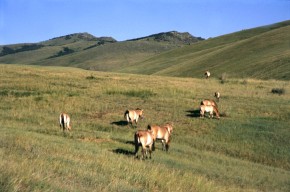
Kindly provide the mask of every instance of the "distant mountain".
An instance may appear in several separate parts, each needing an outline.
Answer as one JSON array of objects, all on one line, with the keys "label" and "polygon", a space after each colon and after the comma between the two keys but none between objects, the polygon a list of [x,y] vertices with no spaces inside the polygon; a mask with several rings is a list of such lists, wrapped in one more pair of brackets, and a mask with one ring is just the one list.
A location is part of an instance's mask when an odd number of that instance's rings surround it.
[{"label": "distant mountain", "polygon": [[64,66],[78,67],[91,70],[112,71],[120,69],[135,62],[141,61],[149,57],[180,47],[203,40],[202,38],[195,38],[188,33],[168,32],[153,35],[132,40],[118,42],[113,37],[96,37],[88,33],[76,33],[58,37],[38,43],[20,44],[0,46],[0,63],[21,64]]}]

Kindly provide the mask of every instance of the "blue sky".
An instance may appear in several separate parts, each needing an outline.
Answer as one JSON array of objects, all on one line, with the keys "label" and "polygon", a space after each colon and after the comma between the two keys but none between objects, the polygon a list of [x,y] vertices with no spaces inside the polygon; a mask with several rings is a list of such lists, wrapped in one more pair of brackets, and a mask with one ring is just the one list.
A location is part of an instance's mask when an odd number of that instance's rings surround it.
[{"label": "blue sky", "polygon": [[194,36],[206,38],[214,37],[242,30],[274,23],[290,19],[290,0],[0,0],[0,45],[19,43],[34,43],[69,34],[81,32],[87,32],[97,37],[106,36],[110,36],[120,41],[146,36],[157,33],[170,31],[189,32]]}]

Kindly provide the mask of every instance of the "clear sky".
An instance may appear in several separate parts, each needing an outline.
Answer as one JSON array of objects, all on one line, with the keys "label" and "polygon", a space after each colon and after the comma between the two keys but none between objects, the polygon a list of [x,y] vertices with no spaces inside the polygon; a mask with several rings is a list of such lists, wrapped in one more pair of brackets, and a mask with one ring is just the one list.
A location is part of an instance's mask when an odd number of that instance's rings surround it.
[{"label": "clear sky", "polygon": [[151,35],[157,33],[171,31],[188,32],[194,36],[206,38],[218,36],[242,30],[274,23],[287,20],[290,20],[290,0],[0,0],[0,45],[19,43],[34,43],[69,34],[83,32],[87,32],[97,37],[105,36],[109,36],[121,41]]}]

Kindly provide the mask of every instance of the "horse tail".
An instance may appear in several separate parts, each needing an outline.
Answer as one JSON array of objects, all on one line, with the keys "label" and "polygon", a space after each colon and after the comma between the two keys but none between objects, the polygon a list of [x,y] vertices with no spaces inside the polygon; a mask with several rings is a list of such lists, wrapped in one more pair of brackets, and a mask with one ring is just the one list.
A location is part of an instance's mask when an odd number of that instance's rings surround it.
[{"label": "horse tail", "polygon": [[137,157],[138,149],[139,151],[139,134],[137,131],[134,135],[134,141],[135,147],[135,151],[134,154],[135,152],[135,157]]},{"label": "horse tail", "polygon": [[129,121],[129,110],[126,110],[124,114],[124,118],[127,119],[128,123]]},{"label": "horse tail", "polygon": [[60,120],[59,118],[60,122],[60,128],[63,128],[64,131],[65,127],[65,123],[64,118],[64,113],[61,113],[60,116]]}]

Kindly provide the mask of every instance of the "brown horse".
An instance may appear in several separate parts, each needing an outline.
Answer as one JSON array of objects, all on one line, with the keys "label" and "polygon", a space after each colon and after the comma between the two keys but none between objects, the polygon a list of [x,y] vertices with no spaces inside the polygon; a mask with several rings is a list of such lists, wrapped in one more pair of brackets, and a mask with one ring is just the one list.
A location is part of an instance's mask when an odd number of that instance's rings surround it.
[{"label": "brown horse", "polygon": [[173,125],[168,123],[162,126],[154,125],[148,125],[147,129],[153,131],[154,135],[154,140],[153,149],[155,149],[155,141],[157,140],[161,140],[162,142],[162,150],[168,151],[169,147],[171,133],[173,132]]},{"label": "brown horse", "polygon": [[146,153],[146,159],[147,157],[147,148],[149,148],[149,152],[150,158],[151,160],[152,146],[154,142],[154,135],[153,131],[147,130],[138,130],[140,131],[136,131],[134,135],[135,153],[135,157],[137,158],[138,156],[139,146],[142,146],[142,158],[143,160]]},{"label": "brown horse", "polygon": [[218,107],[216,102],[213,100],[205,99],[201,101],[200,105],[211,106],[215,106],[217,108]]},{"label": "brown horse", "polygon": [[211,75],[209,71],[205,71],[204,76],[205,74],[205,76],[207,80],[210,76]]},{"label": "brown horse", "polygon": [[215,92],[214,96],[217,100],[218,102],[220,97],[220,92]]},{"label": "brown horse", "polygon": [[61,113],[59,117],[60,128],[63,128],[63,131],[68,130],[70,131],[71,130],[70,119],[69,115],[65,113]]},{"label": "brown horse", "polygon": [[129,125],[130,122],[132,127],[133,126],[133,122],[137,123],[136,124],[137,127],[137,125],[138,119],[141,118],[142,120],[143,116],[143,110],[138,108],[135,110],[126,110],[124,114],[124,117],[127,121]]},{"label": "brown horse", "polygon": [[205,113],[209,113],[210,114],[209,117],[212,118],[213,118],[213,113],[215,113],[217,118],[219,119],[220,118],[218,109],[217,108],[217,107],[211,105],[205,106],[207,105],[201,105],[200,108],[200,117],[204,117]]}]

